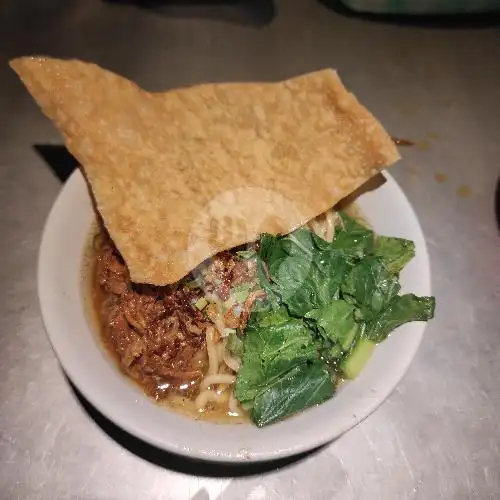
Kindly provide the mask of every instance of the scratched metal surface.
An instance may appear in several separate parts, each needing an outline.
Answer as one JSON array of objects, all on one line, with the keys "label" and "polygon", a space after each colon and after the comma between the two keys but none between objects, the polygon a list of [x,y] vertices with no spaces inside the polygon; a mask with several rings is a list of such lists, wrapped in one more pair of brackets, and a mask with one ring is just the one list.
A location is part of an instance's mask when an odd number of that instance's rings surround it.
[{"label": "scratched metal surface", "polygon": [[[500,171],[500,33],[498,28],[471,30],[439,30],[371,23],[337,15],[314,0],[278,1],[275,18],[266,25],[266,16],[250,22],[249,14],[230,7],[224,11],[184,8],[158,13],[91,0],[33,2],[2,2],[0,34],[0,145],[0,316],[0,499],[176,500],[297,499],[491,499],[500,497],[500,240],[495,218],[494,192]],[[61,142],[51,125],[43,118],[4,63],[7,57],[32,52],[90,59],[134,79],[147,88],[158,89],[204,81],[277,79],[326,66],[338,67],[346,83],[368,105],[394,135],[414,140],[418,145],[404,150],[405,160],[393,171],[416,209],[427,237],[432,263],[434,291],[438,298],[437,318],[429,326],[422,347],[403,382],[384,405],[364,423],[318,453],[283,468],[260,475],[232,478],[233,472],[183,462],[148,451],[85,410],[68,385],[44,334],[36,296],[36,258],[43,222],[62,184],[33,147]]]}]

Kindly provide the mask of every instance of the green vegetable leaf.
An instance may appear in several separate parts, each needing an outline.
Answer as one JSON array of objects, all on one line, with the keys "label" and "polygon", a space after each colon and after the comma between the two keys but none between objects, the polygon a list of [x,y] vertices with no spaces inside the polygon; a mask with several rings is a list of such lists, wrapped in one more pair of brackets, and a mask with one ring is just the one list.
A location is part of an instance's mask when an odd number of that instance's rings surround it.
[{"label": "green vegetable leaf", "polygon": [[273,325],[266,328],[266,342],[260,354],[268,374],[280,373],[284,370],[281,368],[287,366],[291,363],[295,364],[297,359],[314,359],[317,355],[316,349],[307,326],[301,321],[293,319],[287,322],[277,325]]},{"label": "green vegetable leaf", "polygon": [[[285,259],[279,269],[278,274],[275,278],[276,286],[283,301],[287,306],[291,314],[298,317],[302,317],[310,310],[327,304],[330,300],[339,296],[340,284],[348,266],[342,256],[334,260],[318,258],[312,261],[297,256]],[[333,265],[338,262],[338,267]]]},{"label": "green vegetable leaf", "polygon": [[253,399],[278,377],[295,366],[309,360],[317,359],[318,354],[310,332],[304,321],[289,317],[283,309],[272,313],[267,317],[260,317],[261,323],[255,323],[246,330],[243,340],[244,344],[242,366],[237,376],[235,388],[235,395],[240,402],[245,402]]},{"label": "green vegetable leaf", "polygon": [[323,306],[329,303],[333,299],[338,299],[340,296],[341,285],[350,269],[351,265],[343,252],[340,252],[330,247],[314,257],[313,264],[314,268],[310,278],[313,282],[314,287],[316,291],[318,306]]},{"label": "green vegetable leaf", "polygon": [[342,294],[352,297],[360,309],[360,319],[369,321],[387,306],[387,304],[400,292],[400,285],[397,277],[389,272],[378,257],[369,256],[364,259],[351,270],[342,286]]},{"label": "green vegetable leaf", "polygon": [[299,256],[308,255],[310,258],[316,252],[325,250],[330,247],[330,243],[318,236],[316,234],[305,228],[300,228],[282,239],[283,250],[290,256],[294,256],[301,255]]},{"label": "green vegetable leaf", "polygon": [[[320,307],[339,297],[341,283],[350,267],[349,258],[344,250],[335,250],[331,244],[320,238],[307,229],[300,229],[287,236],[281,238],[265,234],[261,238],[259,256],[262,261],[258,266],[259,279],[263,288],[274,303],[281,301],[286,304],[291,314],[297,317],[301,317],[311,309]],[[271,281],[267,277],[264,271],[265,264]],[[353,221],[353,228],[358,228]]]},{"label": "green vegetable leaf", "polygon": [[274,283],[273,289],[277,292],[293,316],[302,317],[311,309],[320,307],[339,297],[341,284],[350,267],[345,255],[331,248],[322,251],[310,256],[297,254],[282,259],[271,278]]},{"label": "green vegetable leaf", "polygon": [[311,363],[303,363],[292,368],[281,377],[277,379],[255,398],[252,414],[253,420],[259,428],[309,407],[323,402],[333,396],[334,388],[330,374],[325,364],[318,360]]},{"label": "green vegetable leaf", "polygon": [[260,259],[266,263],[268,271],[272,275],[279,266],[282,260],[288,256],[283,247],[282,240],[280,237],[268,234],[262,234],[260,239],[259,252]]},{"label": "green vegetable leaf", "polygon": [[275,309],[279,307],[280,302],[280,298],[277,292],[274,288],[272,284],[267,277],[264,269],[266,265],[262,259],[263,258],[257,257],[257,275],[259,282],[260,286],[266,294],[266,301],[257,301],[252,309],[252,312],[260,310],[261,311],[265,311],[269,309]]},{"label": "green vegetable leaf", "polygon": [[381,342],[388,336],[391,331],[405,323],[413,321],[428,321],[434,317],[435,301],[435,297],[418,297],[413,294],[408,294],[400,296],[396,296],[389,304],[387,308],[383,311],[368,324],[366,331],[366,337],[375,342]]},{"label": "green vegetable leaf", "polygon": [[357,259],[361,259],[372,251],[373,247],[374,236],[372,231],[358,222],[353,218],[343,212],[340,212],[342,223],[341,227],[337,229],[334,241],[331,243],[332,247],[338,250],[341,250],[351,257]]},{"label": "green vegetable leaf", "polygon": [[275,289],[278,290],[282,300],[288,307],[291,314],[295,316],[302,316],[309,310],[317,305],[317,299],[315,291],[315,286],[310,276],[315,270],[309,257],[296,255],[283,259],[276,271],[271,277],[275,284]]},{"label": "green vegetable leaf", "polygon": [[[307,313],[305,317],[315,320],[323,337],[327,338],[332,342],[334,346],[340,346],[342,352],[349,350],[356,337],[360,330],[360,326],[355,320],[354,315],[355,307],[342,300],[335,300],[320,309],[315,309]],[[330,353],[332,354],[338,352],[338,348]]]},{"label": "green vegetable leaf", "polygon": [[286,323],[291,319],[285,307],[281,306],[280,308],[273,310],[269,311],[265,314],[260,317],[258,321],[258,326],[261,327],[277,326]]},{"label": "green vegetable leaf", "polygon": [[234,395],[243,406],[247,409],[252,407],[255,398],[261,389],[265,388],[265,382],[266,376],[261,359],[257,356],[247,356],[243,361],[237,376],[234,388]]},{"label": "green vegetable leaf", "polygon": [[231,332],[227,338],[226,348],[233,354],[237,356],[241,356],[243,353],[243,342],[240,337],[235,333],[237,332]]},{"label": "green vegetable leaf", "polygon": [[382,236],[378,236],[375,241],[374,250],[375,255],[381,258],[388,271],[397,275],[415,255],[415,246],[414,242],[406,239]]},{"label": "green vegetable leaf", "polygon": [[255,250],[240,250],[242,251],[237,251],[236,254],[237,255],[242,259],[247,260],[255,257],[257,254]]}]

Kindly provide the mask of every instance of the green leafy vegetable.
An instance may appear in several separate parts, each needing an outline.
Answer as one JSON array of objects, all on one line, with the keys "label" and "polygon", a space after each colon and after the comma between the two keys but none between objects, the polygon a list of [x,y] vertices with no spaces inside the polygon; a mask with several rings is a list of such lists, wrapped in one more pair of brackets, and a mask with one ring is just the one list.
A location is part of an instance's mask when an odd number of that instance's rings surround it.
[{"label": "green leafy vegetable", "polygon": [[361,259],[373,250],[374,236],[372,231],[358,222],[353,218],[343,212],[339,212],[342,220],[342,227],[337,230],[334,241],[331,243],[332,247],[338,250],[341,250],[351,257],[357,259]]},{"label": "green leafy vegetable", "polygon": [[282,239],[276,236],[267,234],[263,234],[260,239],[259,254],[260,259],[266,263],[269,273],[273,275],[276,270],[284,259],[288,256],[283,247]]},{"label": "green leafy vegetable", "polygon": [[295,366],[318,357],[316,348],[307,325],[301,320],[290,318],[283,309],[262,318],[263,324],[255,324],[247,329],[244,336],[244,349],[242,363],[235,385],[235,395],[240,402],[247,402],[253,400],[258,394],[286,372]]},{"label": "green leafy vegetable", "polygon": [[265,269],[266,264],[264,262],[261,257],[257,257],[257,276],[261,287],[266,295],[266,299],[263,303],[260,301],[257,302],[257,307],[254,306],[253,311],[259,310],[262,311],[272,309],[277,309],[280,304],[280,298],[277,292],[274,288],[271,282],[268,280]]},{"label": "green leafy vegetable", "polygon": [[241,258],[245,260],[247,260],[253,258],[257,255],[255,250],[240,250],[242,251],[237,251],[236,254],[237,255]]},{"label": "green leafy vegetable", "polygon": [[342,292],[354,299],[360,311],[360,319],[369,321],[387,306],[387,304],[400,292],[400,285],[397,277],[389,272],[378,257],[369,256],[364,259],[351,270],[342,286]]},{"label": "green leafy vegetable", "polygon": [[315,270],[312,266],[311,260],[306,256],[295,255],[287,257],[281,261],[279,267],[270,275],[275,285],[275,290],[278,291],[283,302],[288,306],[290,313],[296,316],[302,316],[316,303],[316,296],[310,280],[308,277],[313,274]]},{"label": "green leafy vegetable", "polygon": [[263,272],[260,276],[262,286],[271,291],[272,295],[278,295],[293,316],[302,317],[311,309],[321,307],[329,303],[333,299],[339,298],[341,284],[350,266],[344,252],[336,250],[328,243],[307,230],[301,229],[282,239],[265,235],[264,245],[259,252],[260,258],[265,261],[271,281],[265,279],[265,283],[262,283]]},{"label": "green leafy vegetable", "polygon": [[241,356],[243,353],[243,342],[237,334],[236,332],[233,332],[228,335],[227,339],[226,348],[233,354],[237,356]]},{"label": "green leafy vegetable", "polygon": [[264,327],[280,325],[286,323],[291,319],[285,307],[281,306],[280,308],[267,312],[261,316],[258,322],[258,327]]},{"label": "green leafy vegetable", "polygon": [[334,347],[340,346],[340,351],[345,351],[349,350],[360,329],[359,324],[355,321],[354,314],[355,307],[342,300],[335,300],[320,309],[311,310],[304,317],[315,320],[323,337],[331,341]]},{"label": "green leafy vegetable", "polygon": [[316,290],[317,302],[319,307],[326,305],[332,300],[340,297],[341,286],[347,274],[351,268],[351,265],[345,255],[345,254],[334,249],[330,247],[315,256],[313,262],[315,272],[310,276],[310,280],[314,282],[314,289]]},{"label": "green leafy vegetable", "polygon": [[358,376],[370,358],[376,346],[376,343],[365,338],[361,338],[356,344],[349,356],[342,361],[340,367],[345,377],[352,380]]},{"label": "green leafy vegetable", "polygon": [[407,322],[416,321],[426,321],[430,319],[434,316],[435,304],[435,297],[418,297],[413,294],[405,294],[407,295],[397,296],[389,303],[388,307],[368,324],[366,332],[366,337],[375,342],[380,342],[384,340],[392,330]]},{"label": "green leafy vegetable", "polygon": [[[257,274],[260,286],[266,292],[266,299],[255,302],[244,334],[241,338],[232,332],[228,338],[227,345],[231,352],[242,357],[242,364],[236,379],[234,394],[258,426],[263,426],[332,397],[335,379],[340,373],[343,377],[354,378],[364,366],[377,343],[385,339],[392,330],[409,321],[424,321],[433,317],[435,304],[434,297],[400,296],[399,272],[414,255],[415,251],[413,242],[399,238],[375,237],[372,231],[345,213],[341,213],[341,227],[337,227],[334,241],[330,243],[304,228],[282,237],[265,234],[261,236],[257,258]],[[249,288],[236,291],[248,294]]]},{"label": "green leafy vegetable", "polygon": [[305,363],[295,366],[258,395],[255,399],[252,413],[253,419],[257,426],[261,427],[314,405],[319,404],[332,397],[334,393],[334,387],[331,376],[325,364],[319,361],[315,361],[311,363]]},{"label": "green leafy vegetable", "polygon": [[309,230],[304,228],[301,228],[282,238],[282,246],[285,252],[291,256],[298,255],[302,256],[307,255],[311,258],[315,252],[324,250],[329,248],[330,244]]},{"label": "green leafy vegetable", "polygon": [[382,236],[378,236],[375,241],[374,252],[375,255],[381,258],[389,272],[396,274],[398,274],[415,255],[415,245],[412,241],[400,238]]}]

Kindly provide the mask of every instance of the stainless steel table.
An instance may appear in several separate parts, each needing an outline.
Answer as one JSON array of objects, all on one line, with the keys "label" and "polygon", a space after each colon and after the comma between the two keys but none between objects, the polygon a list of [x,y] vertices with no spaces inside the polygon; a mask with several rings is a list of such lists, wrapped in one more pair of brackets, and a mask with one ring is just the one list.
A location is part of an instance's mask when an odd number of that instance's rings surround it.
[{"label": "stainless steel table", "polygon": [[[0,35],[0,144],[0,286],[0,499],[178,500],[289,499],[393,500],[500,499],[500,242],[495,213],[495,191],[500,171],[500,32],[498,28],[448,30],[378,23],[342,16],[313,0],[278,0],[274,19],[233,11],[230,15],[183,7],[159,12],[94,0],[66,1],[56,0],[2,1]],[[65,379],[43,331],[36,293],[36,259],[43,223],[62,183],[39,154],[41,145],[61,143],[59,137],[6,66],[7,57],[29,53],[40,53],[91,60],[132,78],[148,89],[160,89],[206,81],[279,79],[322,67],[337,67],[346,83],[395,135],[410,139],[417,144],[403,150],[405,159],[393,172],[417,211],[427,237],[432,263],[434,293],[438,296],[437,317],[428,327],[422,347],[402,384],[373,416],[328,447],[278,470],[232,479],[232,472],[158,456],[142,449],[83,407]]]}]

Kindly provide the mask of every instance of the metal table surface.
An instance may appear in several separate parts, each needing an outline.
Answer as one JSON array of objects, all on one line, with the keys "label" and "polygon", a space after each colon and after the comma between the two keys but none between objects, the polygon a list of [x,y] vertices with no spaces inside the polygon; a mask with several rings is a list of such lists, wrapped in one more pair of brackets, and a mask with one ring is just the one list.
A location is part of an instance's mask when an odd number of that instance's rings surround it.
[{"label": "metal table surface", "polygon": [[[210,500],[256,499],[500,499],[500,242],[495,213],[495,192],[500,170],[500,32],[498,28],[456,29],[421,28],[361,20],[334,12],[315,0],[277,0],[275,18],[250,18],[248,12],[180,6],[158,12],[96,0],[2,2],[0,33],[0,112],[0,227],[1,231],[0,302],[0,499],[87,499],[91,500],[182,499]],[[377,412],[353,430],[320,451],[273,471],[250,470],[254,475],[231,477],[234,472],[161,456],[128,439],[79,402],[63,374],[44,333],[36,293],[36,257],[44,221],[62,183],[39,154],[44,145],[62,143],[57,133],[39,111],[5,63],[9,56],[40,53],[91,60],[130,77],[151,90],[209,81],[278,79],[324,67],[337,67],[343,79],[394,135],[414,140],[417,146],[403,149],[405,159],[393,171],[415,208],[425,232],[431,256],[433,289],[438,299],[437,318],[429,324],[422,346],[402,383]]]}]

